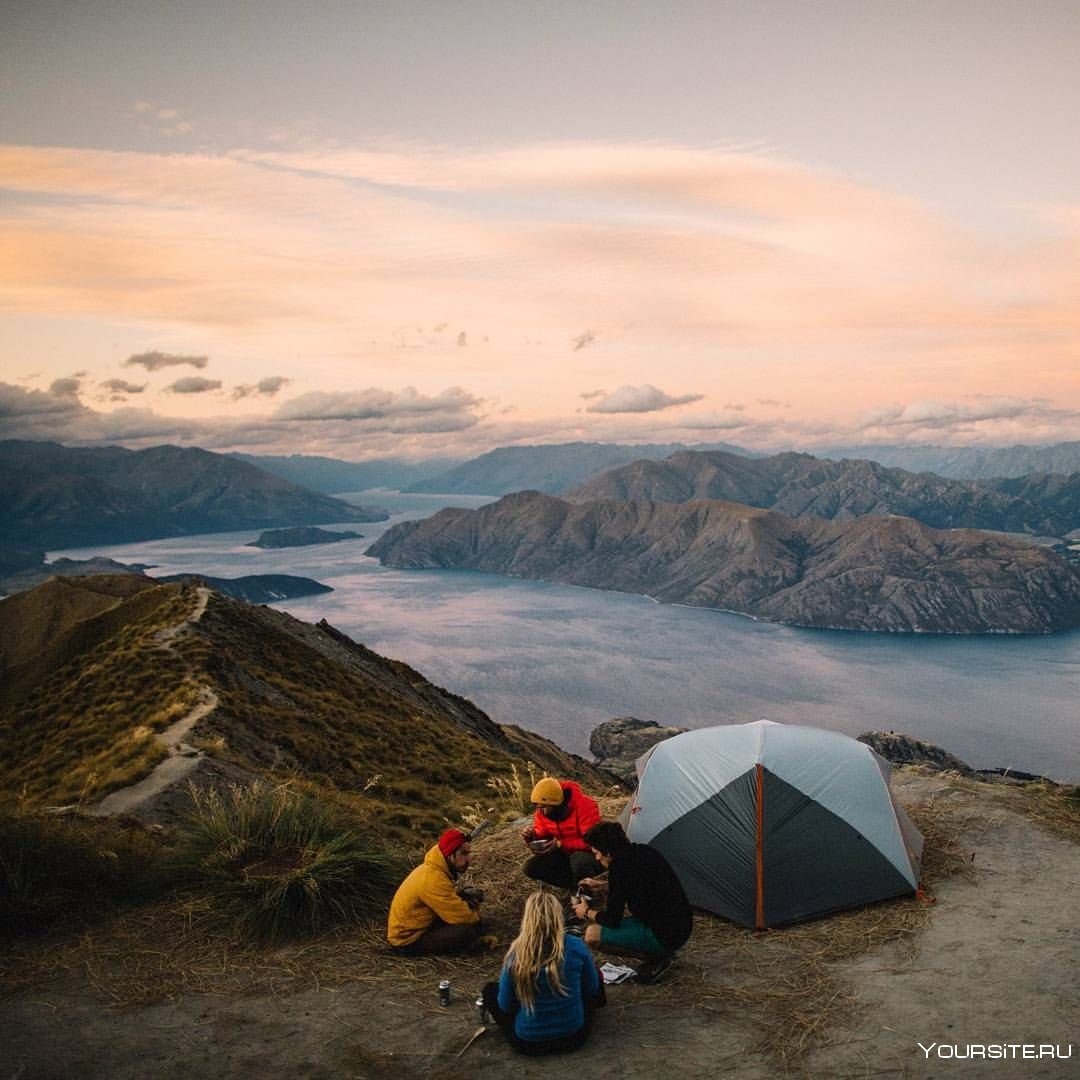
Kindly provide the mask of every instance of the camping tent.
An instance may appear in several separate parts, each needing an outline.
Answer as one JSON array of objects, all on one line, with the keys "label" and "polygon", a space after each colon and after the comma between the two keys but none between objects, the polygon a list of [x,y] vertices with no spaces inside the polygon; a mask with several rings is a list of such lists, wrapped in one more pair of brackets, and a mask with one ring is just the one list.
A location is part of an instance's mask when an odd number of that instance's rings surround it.
[{"label": "camping tent", "polygon": [[664,854],[678,875],[692,905],[761,929],[916,891],[923,838],[889,793],[890,765],[867,746],[841,733],[764,721],[692,730],[657,744],[637,761],[638,787],[621,820],[631,841],[647,843]]}]

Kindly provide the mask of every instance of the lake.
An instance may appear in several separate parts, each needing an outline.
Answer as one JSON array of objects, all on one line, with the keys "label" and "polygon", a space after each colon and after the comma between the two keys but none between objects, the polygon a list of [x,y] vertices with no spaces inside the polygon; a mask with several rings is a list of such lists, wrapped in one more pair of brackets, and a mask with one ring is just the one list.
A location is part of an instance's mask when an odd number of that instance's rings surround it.
[{"label": "lake", "polygon": [[52,553],[80,559],[96,553],[125,562],[156,563],[153,573],[195,572],[226,577],[263,573],[289,573],[316,578],[335,592],[272,605],[310,622],[324,618],[360,643],[415,667],[432,681],[472,700],[496,720],[536,730],[570,750],[587,755],[589,731],[602,720],[629,715],[687,728],[768,718],[857,734],[872,729],[897,730],[940,745],[976,767],[1007,767],[1080,783],[1080,632],[1035,637],[904,635],[795,629],[710,610],[658,604],[644,597],[463,571],[387,569],[362,553],[387,527],[401,520],[424,517],[445,505],[474,507],[493,501],[486,497],[406,495],[379,491],[344,496],[394,511],[390,523],[340,525],[364,533],[363,540],[271,551],[245,546],[259,531],[214,534]]}]

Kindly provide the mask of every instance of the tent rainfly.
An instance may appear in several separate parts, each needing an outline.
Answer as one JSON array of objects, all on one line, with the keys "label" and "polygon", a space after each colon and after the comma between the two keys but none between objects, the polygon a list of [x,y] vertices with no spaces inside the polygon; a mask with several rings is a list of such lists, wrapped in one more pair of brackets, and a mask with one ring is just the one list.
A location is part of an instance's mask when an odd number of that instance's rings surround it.
[{"label": "tent rainfly", "polygon": [[652,845],[666,857],[678,875],[692,905],[722,915],[741,925],[763,929],[913,892],[918,888],[923,837],[889,792],[890,765],[866,745],[838,732],[766,721],[693,730],[658,743],[637,761],[638,788],[620,818],[631,841]]}]

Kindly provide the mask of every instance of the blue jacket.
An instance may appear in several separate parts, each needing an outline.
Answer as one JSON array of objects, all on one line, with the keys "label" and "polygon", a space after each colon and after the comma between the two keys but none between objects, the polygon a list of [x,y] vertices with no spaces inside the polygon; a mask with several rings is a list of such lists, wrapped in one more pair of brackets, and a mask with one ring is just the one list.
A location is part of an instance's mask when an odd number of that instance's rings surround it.
[{"label": "blue jacket", "polygon": [[516,1013],[514,1028],[516,1035],[524,1041],[542,1041],[572,1034],[580,1030],[585,1024],[585,999],[597,999],[600,993],[599,975],[591,952],[581,939],[568,934],[565,938],[564,964],[560,973],[563,986],[568,993],[564,996],[550,989],[545,971],[540,973],[533,1011],[529,1012],[522,1008],[515,992],[509,964],[504,964],[499,980],[498,1003],[503,1012]]}]

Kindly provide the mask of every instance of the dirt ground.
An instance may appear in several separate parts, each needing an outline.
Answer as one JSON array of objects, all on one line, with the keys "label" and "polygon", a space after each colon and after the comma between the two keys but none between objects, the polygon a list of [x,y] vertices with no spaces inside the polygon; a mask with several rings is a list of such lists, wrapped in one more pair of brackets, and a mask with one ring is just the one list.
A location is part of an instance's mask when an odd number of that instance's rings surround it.
[{"label": "dirt ground", "polygon": [[[703,915],[668,979],[659,986],[613,985],[586,1047],[569,1058],[531,1060],[514,1056],[493,1027],[465,1048],[479,1026],[473,1003],[483,979],[496,976],[502,951],[467,960],[404,960],[382,955],[373,930],[364,942],[342,945],[375,960],[368,975],[344,983],[322,984],[317,972],[258,993],[177,993],[152,1005],[116,1005],[117,994],[90,971],[26,984],[0,995],[0,1080],[70,1077],[133,1080],[146,1078],[341,1077],[547,1078],[570,1067],[584,1075],[612,1078],[729,1076],[749,1080],[791,1073],[817,1077],[1060,1077],[1080,1075],[1080,938],[1076,899],[1080,894],[1080,844],[1044,830],[979,789],[953,786],[942,778],[899,771],[893,783],[905,805],[927,807],[954,824],[955,855],[969,865],[933,883],[934,904],[903,900],[906,921],[897,921],[895,905],[880,905],[846,921],[836,916],[801,929],[755,936]],[[1049,1045],[1072,1059],[1025,1058],[960,1060],[938,1057],[937,1046],[966,1050],[968,1044]],[[867,948],[830,950],[830,938],[866,934]],[[454,983],[450,1007],[439,1007],[435,986],[446,975]],[[483,861],[477,860],[476,877],[483,886]]]}]

